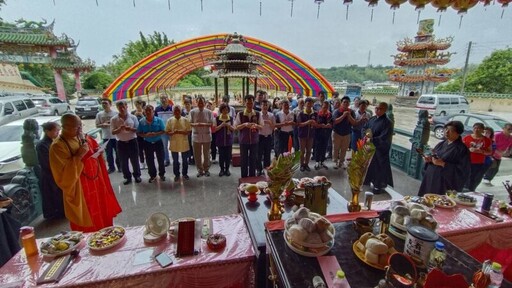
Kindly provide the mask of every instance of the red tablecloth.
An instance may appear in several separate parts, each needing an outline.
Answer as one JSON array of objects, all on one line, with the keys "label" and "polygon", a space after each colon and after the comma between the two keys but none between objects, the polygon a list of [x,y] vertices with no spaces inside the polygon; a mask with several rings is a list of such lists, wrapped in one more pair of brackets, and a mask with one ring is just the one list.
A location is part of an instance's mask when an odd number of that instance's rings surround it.
[{"label": "red tablecloth", "polygon": [[[249,234],[240,215],[230,215],[212,218],[213,233],[223,233],[227,239],[227,248],[217,253],[209,251],[204,240],[202,242],[202,251],[197,255],[176,259],[172,265],[162,269],[155,261],[144,264],[135,265],[134,261],[138,254],[153,249],[155,255],[162,250],[172,255],[176,250],[176,242],[170,238],[154,245],[145,244],[142,238],[144,227],[126,227],[126,239],[116,247],[99,253],[83,248],[77,261],[65,274],[62,280],[57,284],[52,286],[109,287],[254,287],[254,267],[255,255]],[[35,286],[38,276],[43,273],[49,264],[40,256],[27,259],[22,250],[0,269],[0,284],[19,282],[16,287],[30,287]],[[48,284],[43,287],[51,286]]]},{"label": "red tablecloth", "polygon": [[[503,218],[503,222],[497,222],[474,211],[480,208],[483,198],[482,193],[472,193],[473,196],[477,198],[477,203],[475,207],[459,205],[451,209],[435,208],[430,212],[438,223],[437,233],[441,235],[480,261],[488,259],[499,262],[503,267],[505,271],[505,276],[508,280],[512,280],[512,219],[509,215],[498,212],[494,207],[492,212]],[[376,210],[388,209],[391,201],[379,201],[372,204],[372,208]]]}]

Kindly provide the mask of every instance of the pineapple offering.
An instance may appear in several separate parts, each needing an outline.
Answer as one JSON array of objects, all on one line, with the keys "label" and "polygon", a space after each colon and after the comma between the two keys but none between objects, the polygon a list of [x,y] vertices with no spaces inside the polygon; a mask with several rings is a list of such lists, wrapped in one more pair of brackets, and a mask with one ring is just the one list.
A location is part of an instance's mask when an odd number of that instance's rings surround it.
[{"label": "pineapple offering", "polygon": [[267,169],[267,174],[270,180],[269,183],[268,188],[266,189],[272,199],[278,199],[284,190],[287,189],[293,188],[294,184],[292,180],[293,173],[299,168],[300,152],[298,151],[294,153],[284,153],[277,158],[278,159],[274,158],[271,165]]}]

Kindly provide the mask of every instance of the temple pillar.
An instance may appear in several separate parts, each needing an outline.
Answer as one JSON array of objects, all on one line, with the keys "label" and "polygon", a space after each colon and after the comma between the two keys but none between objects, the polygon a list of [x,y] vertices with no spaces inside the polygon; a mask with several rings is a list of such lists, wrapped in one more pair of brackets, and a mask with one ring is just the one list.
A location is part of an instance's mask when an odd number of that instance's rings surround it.
[{"label": "temple pillar", "polygon": [[245,98],[245,91],[246,79],[244,76],[242,79],[242,98]]},{"label": "temple pillar", "polygon": [[75,84],[75,88],[77,92],[81,94],[82,88],[80,78],[80,71],[76,70],[74,70]]},{"label": "temple pillar", "polygon": [[254,96],[256,96],[257,90],[257,79],[259,78],[254,78]]},{"label": "temple pillar", "polygon": [[61,73],[63,72],[60,70],[55,69],[53,70],[54,76],[57,92],[57,97],[63,101],[66,101],[66,95],[62,77]]},{"label": "temple pillar", "polygon": [[228,91],[229,89],[228,78],[223,78],[224,80],[224,95],[229,95]]},{"label": "temple pillar", "polygon": [[218,102],[218,78],[214,78],[214,83],[215,93],[216,101],[218,104],[217,100]]}]

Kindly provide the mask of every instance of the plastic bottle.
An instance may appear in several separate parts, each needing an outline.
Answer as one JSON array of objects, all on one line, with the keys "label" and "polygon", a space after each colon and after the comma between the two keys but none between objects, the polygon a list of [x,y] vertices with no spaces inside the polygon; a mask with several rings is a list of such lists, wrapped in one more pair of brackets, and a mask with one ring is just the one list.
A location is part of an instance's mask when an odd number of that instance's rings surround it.
[{"label": "plastic bottle", "polygon": [[490,280],[491,282],[489,286],[487,287],[492,288],[498,288],[500,287],[503,280],[503,274],[501,268],[502,268],[501,264],[497,263],[498,262],[493,262],[492,264],[492,268],[490,272]]},{"label": "plastic bottle", "polygon": [[338,270],[335,277],[333,281],[333,288],[350,288],[350,286],[345,276],[345,275],[344,271],[340,270]]},{"label": "plastic bottle", "polygon": [[38,249],[35,236],[34,228],[29,226],[24,226],[20,228],[20,236],[22,245],[25,251],[26,257],[39,254],[38,253]]},{"label": "plastic bottle", "polygon": [[429,258],[428,266],[428,270],[429,272],[433,269],[435,268],[442,269],[443,266],[446,259],[446,257],[445,248],[443,243],[439,241],[438,240],[435,244],[435,248],[431,251]]}]

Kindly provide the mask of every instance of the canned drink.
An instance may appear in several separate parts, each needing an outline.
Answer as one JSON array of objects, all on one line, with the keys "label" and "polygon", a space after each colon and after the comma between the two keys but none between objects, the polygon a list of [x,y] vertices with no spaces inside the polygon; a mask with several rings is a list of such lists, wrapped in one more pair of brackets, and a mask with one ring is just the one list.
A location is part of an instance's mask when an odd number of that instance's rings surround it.
[{"label": "canned drink", "polygon": [[404,246],[404,253],[410,256],[417,266],[421,268],[425,268],[428,262],[431,251],[434,249],[435,242],[440,238],[437,233],[429,229],[422,226],[414,225],[410,225],[407,230],[407,234]]},{"label": "canned drink", "polygon": [[490,211],[494,195],[489,193],[484,193],[484,197],[483,202],[481,208],[484,211]]}]

